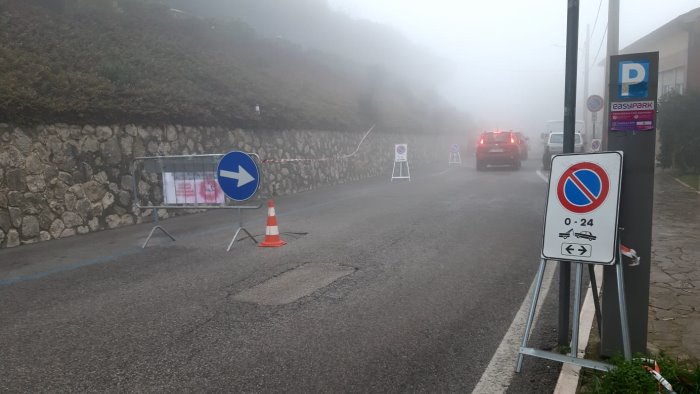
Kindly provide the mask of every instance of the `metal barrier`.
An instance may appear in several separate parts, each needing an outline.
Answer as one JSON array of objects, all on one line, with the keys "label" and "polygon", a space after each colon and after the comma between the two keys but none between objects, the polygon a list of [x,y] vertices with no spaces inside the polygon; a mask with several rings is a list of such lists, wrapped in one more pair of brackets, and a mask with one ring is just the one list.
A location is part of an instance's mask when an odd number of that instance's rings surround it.
[{"label": "metal barrier", "polygon": [[[230,199],[222,191],[217,180],[217,166],[224,154],[206,154],[204,155],[184,155],[139,157],[135,158],[132,167],[132,182],[133,208],[152,209],[154,226],[141,248],[145,248],[156,230],[160,230],[173,241],[177,240],[158,223],[158,209],[237,209],[239,214],[239,225],[227,249],[229,252],[241,231],[245,232],[257,245],[258,241],[243,227],[242,210],[247,209],[259,209],[263,205],[259,200],[256,205],[235,205],[240,203]],[[248,155],[255,157],[260,162],[259,156],[253,153]]]}]

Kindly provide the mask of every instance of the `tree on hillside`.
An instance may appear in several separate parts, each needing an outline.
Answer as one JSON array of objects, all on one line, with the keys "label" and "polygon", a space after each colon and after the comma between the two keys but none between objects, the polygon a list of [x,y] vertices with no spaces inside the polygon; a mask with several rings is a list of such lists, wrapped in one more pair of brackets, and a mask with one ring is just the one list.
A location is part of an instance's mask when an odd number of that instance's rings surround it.
[{"label": "tree on hillside", "polygon": [[689,92],[682,94],[673,92],[661,98],[659,105],[660,151],[659,159],[664,168],[672,167],[684,172],[693,171],[700,171],[700,110],[700,92]]}]

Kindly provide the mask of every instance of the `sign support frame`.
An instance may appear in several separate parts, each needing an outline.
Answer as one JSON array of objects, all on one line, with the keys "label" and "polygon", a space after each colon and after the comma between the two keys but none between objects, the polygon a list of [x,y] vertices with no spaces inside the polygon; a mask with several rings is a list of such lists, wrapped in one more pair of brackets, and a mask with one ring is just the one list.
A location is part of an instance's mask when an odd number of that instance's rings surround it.
[{"label": "sign support frame", "polygon": [[[411,180],[410,173],[410,169],[407,154],[407,144],[395,144],[395,158],[392,171],[392,175],[390,181],[391,183],[395,179],[408,179],[409,183]],[[399,174],[396,176],[396,172],[397,162],[399,165]],[[406,169],[406,173],[404,176],[404,163]],[[403,149],[403,151],[400,150]]]},{"label": "sign support frame", "polygon": [[[521,373],[523,362],[526,355],[603,371],[608,371],[614,367],[609,364],[583,358],[578,356],[579,319],[581,310],[581,294],[583,270],[583,264],[588,265],[594,297],[594,301],[598,299],[598,293],[592,268],[594,263],[573,261],[569,262],[557,261],[560,265],[572,263],[576,265],[575,287],[573,311],[572,334],[570,345],[570,351],[568,355],[538,349],[527,346],[531,332],[546,266],[547,259],[541,258],[537,274],[527,321],[517,358],[515,373]],[[622,257],[620,250],[619,232],[616,238],[617,251],[615,262],[616,280],[619,290],[617,300],[621,323],[620,329],[623,343],[623,353],[626,360],[631,360],[632,356],[630,340],[630,332],[624,287],[624,269]],[[594,302],[596,306],[596,318],[598,319],[600,315],[598,302]]]},{"label": "sign support frame", "polygon": [[462,165],[462,162],[460,152],[460,146],[456,144],[451,145],[450,153],[448,162],[448,166],[454,164],[460,166]]},{"label": "sign support frame", "polygon": [[236,240],[238,236],[241,231],[245,232],[256,245],[258,242],[255,238],[243,225],[243,217],[242,210],[247,209],[258,209],[263,205],[260,203],[256,206],[247,205],[239,206],[234,207],[238,210],[238,227],[235,233],[226,250],[228,252],[230,251]]},{"label": "sign support frame", "polygon": [[[243,225],[243,215],[242,211],[245,209],[258,209],[262,207],[263,203],[259,201],[257,205],[237,205],[230,207],[238,210],[238,227],[226,250],[229,253],[241,231],[245,232],[255,244],[259,244],[255,238]],[[259,191],[259,184],[262,178],[262,174],[260,172],[258,163],[254,162],[256,158],[259,163],[260,157],[255,153],[242,152],[237,151],[250,157],[257,170],[257,174],[260,178],[257,183],[255,190],[246,200],[256,195]],[[217,172],[220,171],[220,161],[217,167]],[[228,195],[228,194],[224,188],[221,189]],[[229,196],[228,197],[233,199],[233,197]],[[226,156],[225,154],[222,159]]]},{"label": "sign support frame", "polygon": [[153,209],[152,212],[153,221],[154,225],[144,243],[142,246],[142,249],[145,249],[153,235],[156,230],[160,230],[164,234],[169,237],[172,241],[176,241],[175,237],[170,234],[165,228],[158,224],[159,220],[158,216],[157,209]]}]

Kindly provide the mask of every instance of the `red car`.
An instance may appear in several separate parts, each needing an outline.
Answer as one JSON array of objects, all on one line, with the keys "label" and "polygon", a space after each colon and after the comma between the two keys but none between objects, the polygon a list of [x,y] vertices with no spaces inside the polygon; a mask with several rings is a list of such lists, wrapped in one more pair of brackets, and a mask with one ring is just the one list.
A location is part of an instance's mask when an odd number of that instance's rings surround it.
[{"label": "red car", "polygon": [[496,131],[482,133],[476,151],[476,166],[477,170],[484,170],[487,165],[509,165],[517,170],[521,168],[521,153],[519,144],[520,140],[516,133],[508,131]]}]

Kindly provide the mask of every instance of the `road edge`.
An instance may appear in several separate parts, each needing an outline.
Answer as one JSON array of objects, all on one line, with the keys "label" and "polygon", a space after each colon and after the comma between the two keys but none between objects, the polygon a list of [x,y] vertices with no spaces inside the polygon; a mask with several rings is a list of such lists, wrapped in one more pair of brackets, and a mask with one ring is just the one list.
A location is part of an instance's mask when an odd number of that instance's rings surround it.
[{"label": "road edge", "polygon": [[678,178],[674,176],[670,176],[679,183],[695,193],[700,194],[700,191],[696,189],[684,182]]},{"label": "road edge", "polygon": [[[529,312],[531,301],[531,295],[534,289],[536,282],[536,278],[534,278],[522,303],[506,333],[495,352],[472,392],[473,393],[505,393],[515,375],[515,368],[516,358],[519,351]],[[546,298],[552,283],[556,269],[554,265],[550,263],[546,268],[540,292],[540,297],[538,305],[543,304]],[[536,326],[542,308],[538,308],[533,320],[533,326]]]}]

